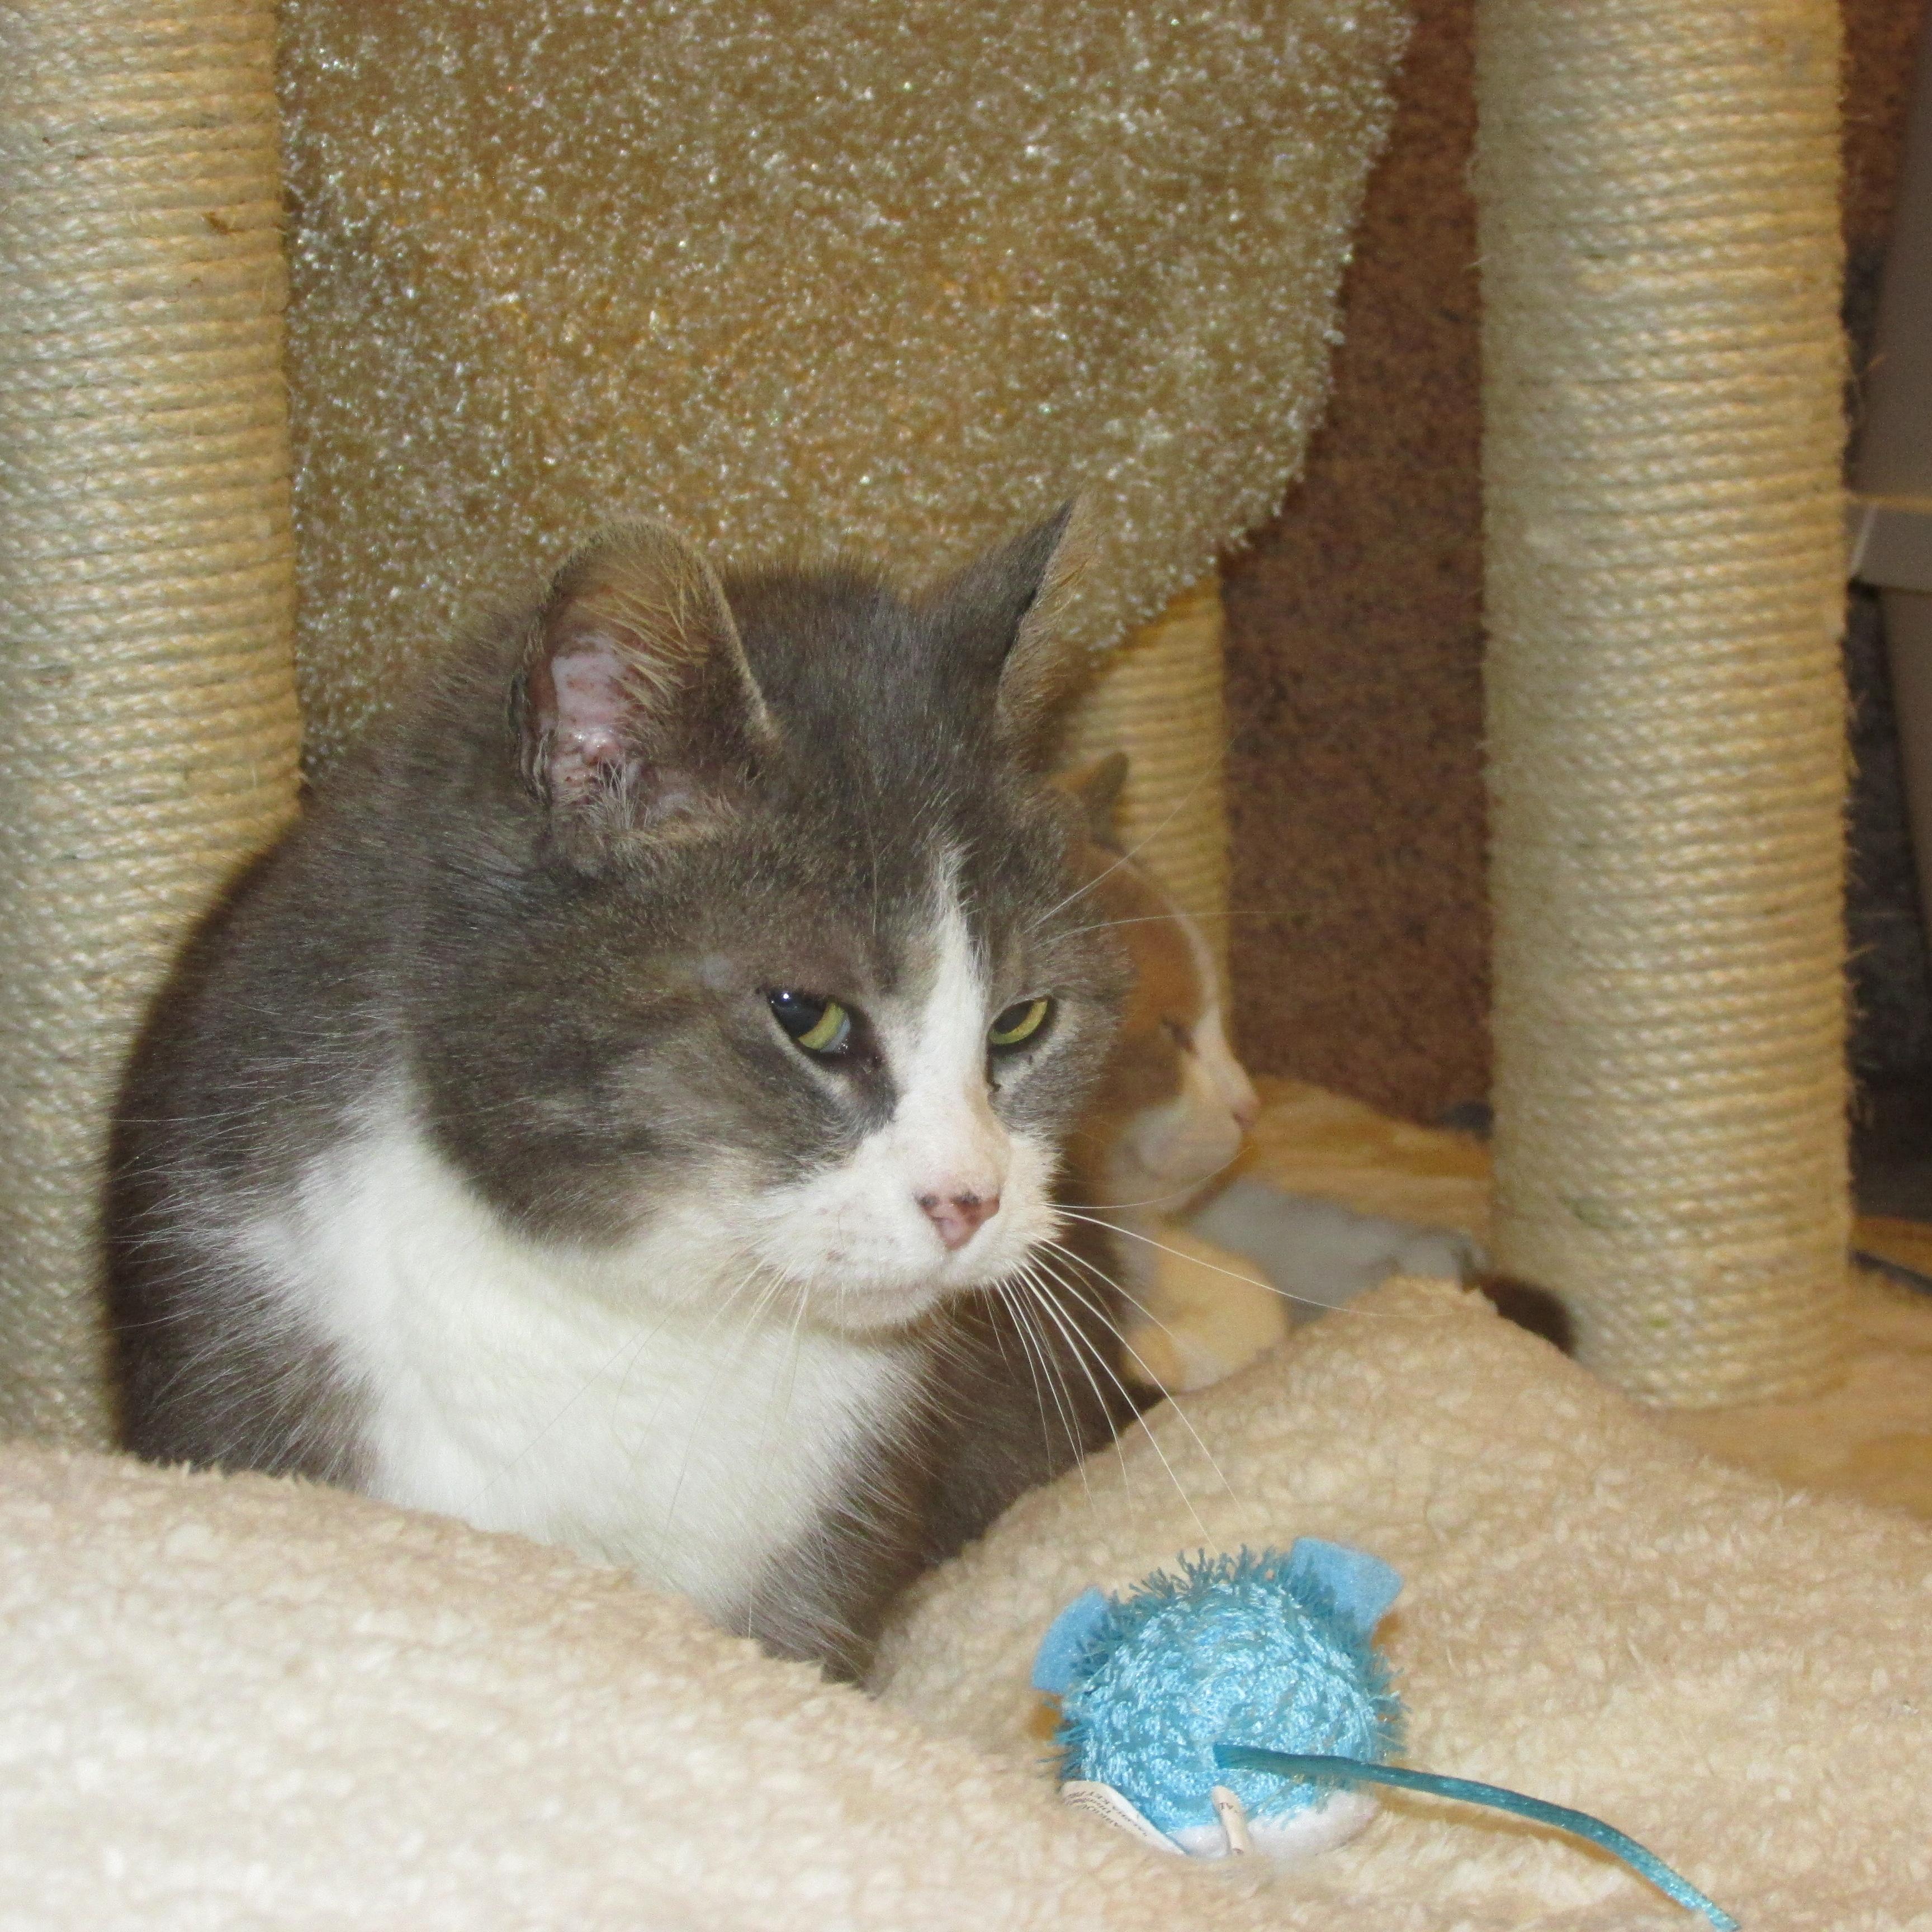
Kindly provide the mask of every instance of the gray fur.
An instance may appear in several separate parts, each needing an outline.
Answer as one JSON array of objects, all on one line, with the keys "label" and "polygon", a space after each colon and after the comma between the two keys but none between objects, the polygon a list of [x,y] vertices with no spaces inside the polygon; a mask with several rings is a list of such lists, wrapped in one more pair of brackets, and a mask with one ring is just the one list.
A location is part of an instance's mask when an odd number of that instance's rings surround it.
[{"label": "gray fur", "polygon": [[[776,1184],[838,1158],[894,1106],[885,1069],[856,1053],[841,1094],[830,1097],[769,1024],[761,986],[890,987],[918,940],[934,850],[956,849],[973,934],[997,976],[1013,960],[1058,997],[1054,1074],[994,1100],[1058,1138],[1070,1127],[1108,1045],[1125,970],[1112,940],[1065,899],[1076,810],[1042,782],[1048,692],[1065,674],[1028,616],[1054,568],[1057,519],[922,600],[908,603],[860,572],[770,572],[725,582],[712,655],[666,674],[683,681],[649,738],[607,768],[561,762],[543,709],[545,638],[566,588],[481,637],[319,790],[298,826],[243,880],[188,948],[132,1062],[118,1122],[107,1213],[112,1305],[128,1446],[152,1459],[298,1473],[353,1486],[361,1471],[359,1394],[235,1237],[250,1206],[274,1199],[404,1070],[434,1142],[507,1223],[538,1239],[614,1243],[634,1230],[640,1181],[673,1187],[728,1154]],[[874,1442],[842,1507],[760,1592],[747,1623],[774,1648],[858,1670],[890,1592],[914,1566],[958,1548],[1022,1487],[1064,1467],[1120,1419],[1064,1337],[1046,1332],[1067,1399],[1042,1414],[1034,1363],[999,1295],[973,1295],[927,1321],[928,1395],[916,1428]],[[1082,1347],[1105,1347],[1105,1322],[1087,1312]]]}]

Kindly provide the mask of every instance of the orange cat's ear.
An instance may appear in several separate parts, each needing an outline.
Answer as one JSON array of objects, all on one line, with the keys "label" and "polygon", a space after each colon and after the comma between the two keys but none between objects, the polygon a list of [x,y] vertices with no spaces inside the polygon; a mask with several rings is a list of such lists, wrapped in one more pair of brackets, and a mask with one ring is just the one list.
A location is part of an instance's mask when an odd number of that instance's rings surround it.
[{"label": "orange cat's ear", "polygon": [[638,826],[682,814],[730,786],[749,768],[770,724],[721,586],[703,556],[662,525],[642,523],[615,527],[579,552],[560,570],[535,622],[514,698],[520,760],[526,784],[554,814]]},{"label": "orange cat's ear", "polygon": [[1130,760],[1125,752],[1116,751],[1091,764],[1078,766],[1059,775],[1054,782],[1078,802],[1084,814],[1088,836],[1095,844],[1117,852],[1123,850],[1117,822],[1119,802],[1129,772]]}]

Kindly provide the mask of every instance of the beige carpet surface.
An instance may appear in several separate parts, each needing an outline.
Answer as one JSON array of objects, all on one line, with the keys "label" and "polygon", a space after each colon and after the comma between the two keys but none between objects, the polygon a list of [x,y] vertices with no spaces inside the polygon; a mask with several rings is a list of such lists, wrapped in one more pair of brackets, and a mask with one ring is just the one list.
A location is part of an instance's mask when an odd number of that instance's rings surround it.
[{"label": "beige carpet surface", "polygon": [[[1022,1500],[982,1544],[923,1585],[888,1662],[886,1698],[944,1733],[1021,1764],[1039,1755],[1027,1666],[1039,1628],[1088,1583],[1117,1588],[1184,1549],[1254,1546],[1308,1532],[1365,1546],[1397,1565],[1409,1585],[1383,1634],[1411,1713],[1410,1763],[1503,1784],[1595,1812],[1634,1834],[1754,1929],[1932,1925],[1932,1844],[1917,1789],[1932,1767],[1932,1531],[1901,1516],[1803,1496],[1697,1455],[1633,1406],[1462,1292],[1439,1283],[1393,1282],[1304,1330],[1283,1351],[1173,1409],[1076,1479]],[[1400,1799],[1361,1840],[1284,1879],[1274,1893],[1282,1925],[1626,1928],[1696,1923],[1606,1860],[1547,1833],[1424,1799]]]},{"label": "beige carpet surface", "polygon": [[[1792,1484],[1843,1494],[1932,1519],[1932,1298],[1900,1288],[1870,1270],[1855,1271],[1844,1377],[1836,1386],[1811,1399],[1703,1412],[1650,1411],[1660,1426],[1723,1459]],[[1478,1137],[1396,1121],[1362,1103],[1306,1083],[1264,1076],[1256,1082],[1264,1104],[1243,1171],[1291,1191],[1336,1201],[1357,1210],[1454,1229],[1486,1240],[1490,1210],[1488,1150]],[[1932,1271],[1932,1227],[1869,1216],[1858,1222],[1854,1238],[1859,1249],[1924,1271]]]},{"label": "beige carpet surface", "polygon": [[1058,1806],[1046,1783],[1026,1665],[1046,1622],[1080,1588],[1123,1583],[1187,1549],[1279,1544],[1312,1532],[1376,1550],[1408,1579],[1384,1636],[1412,1714],[1411,1761],[1587,1808],[1636,1834],[1759,1932],[1932,1927],[1932,1864],[1922,1797],[1932,1770],[1932,1532],[1902,1516],[1799,1496],[1706,1459],[1458,1289],[1391,1283],[1186,1405],[1154,1412],[1147,1433],[1016,1508],[986,1540],[921,1589],[890,1646],[882,1706],[701,1628],[690,1611],[556,1553],[330,1492],[17,1448],[0,1456],[0,1622],[8,1634],[8,1694],[0,1706],[0,1923],[8,1927],[815,1928],[1271,1928],[1358,1932],[1637,1932],[1696,1922],[1602,1856],[1535,1828],[1421,1799],[1394,1801],[1356,1844],[1288,1874],[1183,1866]]}]

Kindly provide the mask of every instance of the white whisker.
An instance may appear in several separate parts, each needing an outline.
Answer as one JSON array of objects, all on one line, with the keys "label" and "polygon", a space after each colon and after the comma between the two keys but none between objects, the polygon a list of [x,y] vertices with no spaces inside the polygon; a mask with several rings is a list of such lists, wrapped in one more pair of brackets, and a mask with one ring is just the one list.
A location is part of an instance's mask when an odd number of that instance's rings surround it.
[{"label": "white whisker", "polygon": [[[998,1285],[1001,1299],[1013,1312],[1023,1345],[1037,1357],[1047,1387],[1052,1392],[1076,1466],[1080,1472],[1083,1489],[1088,1487],[1083,1464],[1082,1441],[1054,1367],[1053,1353],[1043,1330],[1029,1329],[1029,1312],[1023,1303],[1009,1300],[1006,1291],[1013,1282],[1004,1282]],[[1046,1406],[1040,1398],[1040,1381],[1035,1376],[1036,1401],[1041,1415],[1042,1448],[1048,1468],[1055,1462],[1047,1424]],[[1024,1286],[1024,1276],[1016,1278]]]},{"label": "white whisker", "polygon": [[[1073,1361],[1088,1380],[1100,1414],[1108,1423],[1110,1438],[1118,1449],[1120,1431],[1113,1426],[1114,1404],[1096,1379],[1088,1360],[1090,1356],[1106,1370],[1126,1412],[1131,1415],[1140,1406],[1106,1360],[1104,1350],[1075,1324],[1070,1334],[1052,1288],[1059,1277],[1048,1269],[1043,1257],[1036,1250],[1021,1274],[1032,1292],[1054,1316],[1064,1339],[1067,1340]],[[1096,1311],[1109,1334],[1114,1331],[1104,1311]]]},{"label": "white whisker", "polygon": [[1031,932],[1096,886],[1111,874],[1137,857],[1190,805],[1208,779],[1205,774],[1190,787],[1162,820],[1131,849],[1123,852],[1092,879],[1067,895],[1028,923],[1024,930]]},{"label": "white whisker", "polygon": [[[1202,1535],[1205,1539],[1208,1532],[1185,1487],[1160,1444],[1154,1431],[1136,1406],[1133,1409],[1133,1418],[1142,1430]],[[1064,1334],[1071,1338],[1077,1331],[1077,1324],[1070,1324],[1064,1311],[1059,1309],[1051,1294],[1042,1288],[1040,1298],[1042,1304],[1052,1316]],[[1118,1373],[1102,1358],[1103,1365],[1125,1394],[1124,1384],[1120,1384]],[[1216,1473],[1221,1480],[1224,1488],[1227,1487],[1226,1480],[1216,1466]],[[1208,1460],[1213,1466],[1213,1459],[1210,1455]]]},{"label": "white whisker", "polygon": [[1380,1312],[1324,1302],[1310,1297],[1298,1295],[1256,1276],[1240,1274],[1157,1240],[1153,1238],[1090,1214],[1064,1208],[1069,1218],[1095,1226],[1126,1238],[1138,1240],[1193,1264],[1276,1295],[1280,1298],[1326,1312],[1351,1314],[1362,1318],[1384,1318]]},{"label": "white whisker", "polygon": [[[1071,1339],[1076,1343],[1086,1342],[1084,1350],[1076,1346],[1073,1351],[1074,1360],[1087,1378],[1102,1414],[1108,1416],[1111,1406],[1085,1358],[1086,1353],[1096,1354],[1120,1393],[1129,1414],[1137,1414],[1140,1406],[1089,1340],[1076,1332]],[[1044,1268],[1042,1258],[1036,1252],[1022,1274],[1030,1289],[1058,1316],[1059,1311],[1052,1309],[1051,1290],[1035,1270]],[[1124,1491],[1131,1504],[1133,1499],[1132,1475],[1118,1429],[1109,1429],[1110,1442],[1119,1463]]]},{"label": "white whisker", "polygon": [[[1231,1496],[1234,1494],[1234,1488],[1185,1410],[1171,1392],[1166,1394],[1166,1399],[1196,1444],[1223,1489]],[[1072,1294],[1088,1310],[1106,1318],[1106,1310],[1092,1300],[1074,1283],[1055,1269],[1050,1270],[1052,1280]],[[1054,1244],[1056,1248],[1137,1306],[1141,1305],[1093,1263]],[[1114,1331],[1117,1340],[1148,1376],[1151,1386],[1160,1386],[1151,1369],[1140,1354],[1116,1328]],[[1128,1394],[1125,1385],[1112,1365],[1102,1363],[1124,1395]],[[1043,1268],[1049,1266],[1042,1258],[1036,1257]],[[1136,1415],[1140,1414],[1138,1405],[1135,1404]]]},{"label": "white whisker", "polygon": [[1225,1162],[1180,1186],[1159,1196],[1130,1201],[1109,1201],[1096,1203],[1056,1202],[1057,1207],[1070,1214],[1079,1210],[1120,1211],[1140,1208],[1168,1206],[1186,1203],[1239,1162],[1248,1149],[1244,1142]]},{"label": "white whisker", "polygon": [[1246,918],[1265,919],[1287,917],[1294,909],[1230,910],[1223,909],[1195,910],[1177,907],[1174,910],[1156,914],[1136,915],[1115,920],[1100,921],[1067,929],[1060,937],[1070,938],[1096,931],[1110,930],[1125,926],[1154,922],[1198,922],[1208,920]]}]

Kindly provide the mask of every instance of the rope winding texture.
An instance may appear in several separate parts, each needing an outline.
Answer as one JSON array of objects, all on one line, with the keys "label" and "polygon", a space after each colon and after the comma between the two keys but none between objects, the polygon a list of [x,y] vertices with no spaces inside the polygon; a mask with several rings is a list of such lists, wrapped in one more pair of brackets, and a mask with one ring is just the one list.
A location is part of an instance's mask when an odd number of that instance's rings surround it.
[{"label": "rope winding texture", "polygon": [[1843,1063],[1840,407],[1836,10],[1823,0],[1609,0],[1589,6],[1486,0],[1478,8],[1479,191],[1484,303],[1485,448],[1496,1006],[1498,1262],[1570,1300],[1583,1358],[1644,1400],[1694,1407],[1797,1395],[1830,1378],[1840,1327],[1848,1221]]},{"label": "rope winding texture", "polygon": [[106,1113],[128,1040],[184,932],[237,861],[271,836],[293,805],[296,766],[287,430],[279,365],[284,285],[269,0],[184,0],[160,10],[132,0],[37,0],[0,7],[0,127],[7,176],[0,218],[0,1431],[89,1444],[108,1435],[92,1242]]},{"label": "rope winding texture", "polygon": [[1229,860],[1224,773],[1226,732],[1222,702],[1224,620],[1218,578],[1211,576],[1174,600],[1161,616],[1136,631],[1118,648],[1080,703],[1067,735],[1068,763],[1078,765],[1120,749],[1130,760],[1117,821],[1124,847],[1142,860],[1181,908],[1198,917],[1226,981]]}]

